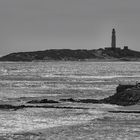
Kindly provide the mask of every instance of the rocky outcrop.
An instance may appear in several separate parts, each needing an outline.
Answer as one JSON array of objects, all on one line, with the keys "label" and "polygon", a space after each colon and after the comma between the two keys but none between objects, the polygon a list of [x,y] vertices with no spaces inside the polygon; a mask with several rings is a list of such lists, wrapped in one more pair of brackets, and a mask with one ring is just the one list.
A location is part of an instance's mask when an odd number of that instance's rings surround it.
[{"label": "rocky outcrop", "polygon": [[83,107],[78,107],[64,106],[60,106],[46,105],[16,105],[4,104],[0,104],[0,110],[15,110],[15,111],[20,109],[29,108],[48,108],[63,109],[89,109],[91,108]]},{"label": "rocky outcrop", "polygon": [[66,99],[60,99],[60,101],[65,102],[76,102],[79,103],[77,102],[82,103],[100,103],[100,101],[95,99],[77,99],[70,98]]},{"label": "rocky outcrop", "polygon": [[125,106],[138,104],[140,101],[140,88],[133,85],[120,85],[119,87],[118,85],[117,91],[118,89],[117,93],[107,98],[100,100],[100,102],[112,104],[115,104]]},{"label": "rocky outcrop", "polygon": [[53,100],[43,99],[41,100],[33,100],[26,102],[29,103],[33,104],[44,103],[58,103],[60,102]]},{"label": "rocky outcrop", "polygon": [[[138,104],[140,103],[140,84],[135,84],[137,85],[119,85],[116,89],[116,93],[113,95],[103,99],[98,100],[94,99],[75,99],[71,98],[67,99],[60,99],[60,101],[50,100],[46,99],[38,100],[32,100],[27,102],[27,104],[19,105],[1,104],[0,105],[0,109],[3,110],[8,110],[10,109],[15,110],[27,108],[49,108],[66,109],[88,109],[90,108],[83,107],[79,107],[63,106],[59,106],[57,103],[66,102],[87,103],[100,104],[104,103],[105,104],[114,104],[122,106],[126,106]],[[111,111],[109,112],[116,113],[140,113],[140,111]],[[42,103],[56,103],[55,105],[39,105]],[[30,104],[32,105],[29,105]],[[38,105],[35,105],[36,104]]]},{"label": "rocky outcrop", "polygon": [[119,85],[118,87],[117,85],[116,91],[117,93],[121,92],[125,92],[124,91],[129,89],[134,88],[137,86],[135,85]]},{"label": "rocky outcrop", "polygon": [[22,109],[26,107],[25,105],[21,105],[17,106],[8,104],[0,104],[0,109],[3,110],[9,110],[10,109],[15,110]]},{"label": "rocky outcrop", "polygon": [[99,104],[99,103],[102,104],[100,103],[110,104],[114,104],[122,106],[126,106],[133,105],[140,103],[140,88],[136,85],[119,85],[116,90],[116,93],[113,95],[106,98],[100,100],[92,99],[71,99],[73,98],[67,99],[61,99],[61,101],[75,102],[79,103],[77,102],[82,103],[92,103],[96,104],[94,103]]},{"label": "rocky outcrop", "polygon": [[125,111],[116,110],[112,111],[108,111],[108,112],[113,113],[136,113],[136,114],[140,113],[140,111],[132,111],[134,110],[130,111]]}]

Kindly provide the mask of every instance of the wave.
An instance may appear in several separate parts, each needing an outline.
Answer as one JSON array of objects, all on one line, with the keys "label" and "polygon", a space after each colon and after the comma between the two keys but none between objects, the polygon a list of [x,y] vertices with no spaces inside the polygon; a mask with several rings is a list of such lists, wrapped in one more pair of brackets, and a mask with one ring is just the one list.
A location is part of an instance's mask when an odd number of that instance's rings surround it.
[{"label": "wave", "polygon": [[32,89],[37,89],[41,90],[48,89],[63,89],[68,90],[66,89],[74,90],[72,89],[77,90],[95,90],[106,91],[113,90],[116,85],[112,84],[105,85],[104,83],[102,84],[96,83],[95,81],[95,84],[87,83],[79,83],[81,84],[74,82],[75,83],[71,82],[70,83],[68,82],[58,82],[60,81],[55,82],[51,82],[35,81],[12,81],[7,80],[3,81],[0,81],[0,87],[3,88],[9,88],[7,87],[15,89],[17,88],[18,89],[20,88],[25,89],[23,88]]},{"label": "wave", "polygon": [[18,113],[13,114],[15,113],[2,113],[2,112],[0,113],[5,115],[0,115],[1,120],[2,119],[0,123],[0,131],[1,129],[0,135],[5,133],[14,133],[24,131],[30,131],[39,129],[43,129],[60,126],[67,125],[75,125],[88,122],[88,121],[102,117],[101,113],[97,113],[97,112],[93,115],[87,115],[89,114],[67,116],[55,117],[54,116],[52,117],[42,116],[30,114],[33,112],[30,110],[27,112],[20,112],[17,114]]},{"label": "wave", "polygon": [[55,75],[51,74],[47,74],[45,75],[41,75],[41,77],[46,77],[53,78],[53,77],[57,78],[61,77],[59,78],[69,78],[84,79],[106,79],[121,78],[136,78],[134,77],[139,78],[140,78],[140,75],[116,75],[102,76],[93,76],[81,75],[83,76],[79,75],[81,76],[75,75],[57,75],[53,74]]}]

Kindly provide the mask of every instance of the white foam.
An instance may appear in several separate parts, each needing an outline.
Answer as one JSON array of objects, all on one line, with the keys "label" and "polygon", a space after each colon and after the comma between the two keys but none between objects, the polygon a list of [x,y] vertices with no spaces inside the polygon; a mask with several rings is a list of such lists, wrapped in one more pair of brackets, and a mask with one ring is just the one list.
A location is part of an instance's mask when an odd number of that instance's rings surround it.
[{"label": "white foam", "polygon": [[[8,116],[4,116],[0,115],[0,120],[1,118],[0,125],[0,133],[13,133],[23,131],[29,131],[39,129],[43,129],[53,127],[65,125],[74,125],[87,122],[88,121],[95,119],[99,117],[99,113],[95,113],[93,116],[89,115],[79,115],[75,116],[59,117],[47,118],[44,116],[45,117],[34,116],[30,114],[22,114],[19,113],[15,114],[8,114]],[[29,116],[30,115],[32,116]]]},{"label": "white foam", "polygon": [[70,75],[60,75],[46,74],[47,75],[43,74],[45,75],[41,75],[41,77],[47,77],[54,78],[55,77],[60,78],[64,77],[62,78],[69,78],[84,79],[106,79],[121,78],[131,78],[136,77],[136,78],[140,77],[140,75],[115,75],[101,76],[92,76],[94,75],[89,76],[83,75],[84,76]]}]

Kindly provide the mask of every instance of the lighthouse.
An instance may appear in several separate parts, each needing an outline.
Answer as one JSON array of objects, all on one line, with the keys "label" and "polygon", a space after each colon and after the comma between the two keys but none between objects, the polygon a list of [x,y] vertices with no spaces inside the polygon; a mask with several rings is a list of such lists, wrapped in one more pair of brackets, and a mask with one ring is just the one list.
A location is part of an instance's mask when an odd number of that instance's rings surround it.
[{"label": "lighthouse", "polygon": [[111,47],[112,49],[116,49],[116,32],[114,28],[112,30],[112,34]]},{"label": "lighthouse", "polygon": [[[112,30],[111,43],[111,47],[105,47],[105,50],[110,51],[116,52],[120,52],[121,50],[121,48],[120,47],[116,47],[116,32],[114,28]],[[128,50],[128,46],[124,46],[123,50]]]}]

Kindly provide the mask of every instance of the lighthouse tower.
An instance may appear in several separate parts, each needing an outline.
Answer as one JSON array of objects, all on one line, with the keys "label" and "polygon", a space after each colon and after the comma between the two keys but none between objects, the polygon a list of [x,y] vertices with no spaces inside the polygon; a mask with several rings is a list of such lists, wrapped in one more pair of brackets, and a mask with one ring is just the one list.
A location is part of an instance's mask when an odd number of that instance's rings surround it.
[{"label": "lighthouse tower", "polygon": [[116,49],[116,32],[114,28],[112,30],[112,34],[111,47],[112,49]]}]

